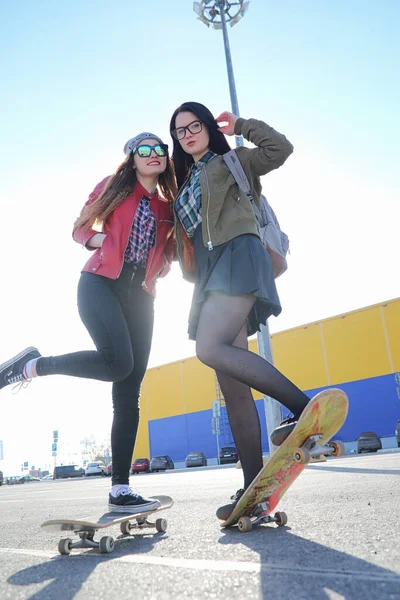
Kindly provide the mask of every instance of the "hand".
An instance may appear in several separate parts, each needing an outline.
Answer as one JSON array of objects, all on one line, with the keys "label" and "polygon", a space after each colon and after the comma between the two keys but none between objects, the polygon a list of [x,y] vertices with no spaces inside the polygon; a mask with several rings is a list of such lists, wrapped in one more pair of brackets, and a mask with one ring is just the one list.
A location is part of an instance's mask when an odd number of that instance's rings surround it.
[{"label": "hand", "polygon": [[[238,118],[239,117],[230,112],[226,111],[220,114],[217,118],[216,121],[219,126],[218,130],[222,133],[229,136],[234,136],[234,130],[235,124]],[[219,125],[225,123],[227,125]]]}]

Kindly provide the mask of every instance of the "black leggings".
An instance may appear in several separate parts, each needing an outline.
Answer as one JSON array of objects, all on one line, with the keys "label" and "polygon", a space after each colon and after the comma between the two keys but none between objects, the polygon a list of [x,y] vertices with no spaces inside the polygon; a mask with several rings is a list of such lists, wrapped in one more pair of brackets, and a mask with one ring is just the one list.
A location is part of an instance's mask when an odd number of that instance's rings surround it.
[{"label": "black leggings", "polygon": [[113,471],[112,484],[128,484],[131,463],[139,422],[139,400],[141,384],[147,367],[152,338],[154,314],[154,298],[142,289],[145,270],[132,264],[125,263],[120,276],[116,281],[88,272],[82,273],[78,287],[78,307],[80,316],[98,351],[83,351],[52,357],[41,357],[37,363],[37,372],[39,376],[61,374],[112,382],[113,418],[111,437]]}]

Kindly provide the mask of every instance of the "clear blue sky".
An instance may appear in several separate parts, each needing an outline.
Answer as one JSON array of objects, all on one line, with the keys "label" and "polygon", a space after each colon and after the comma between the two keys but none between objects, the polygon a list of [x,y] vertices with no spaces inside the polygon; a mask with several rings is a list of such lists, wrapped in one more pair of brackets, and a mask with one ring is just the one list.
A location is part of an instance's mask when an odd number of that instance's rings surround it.
[{"label": "clear blue sky", "polygon": [[[1,133],[0,137],[2,230],[0,249],[2,260],[2,336],[0,362],[27,345],[37,345],[43,354],[54,354],[92,347],[76,312],[76,284],[87,253],[71,241],[71,226],[93,186],[123,160],[122,147],[127,139],[148,128],[169,141],[168,126],[171,113],[183,100],[203,101],[216,115],[230,106],[221,32],[209,30],[195,18],[191,0],[47,1],[21,0],[2,4],[0,17],[1,93],[0,97]],[[261,118],[289,137],[296,149],[284,167],[264,179],[264,188],[291,240],[290,269],[278,283],[284,312],[270,324],[272,332],[398,296],[398,270],[400,82],[399,0],[252,0],[246,17],[229,31],[241,114]],[[52,429],[60,429],[60,440],[84,437],[85,433],[107,434],[111,417],[109,386],[95,382],[55,377],[35,381],[15,398],[8,389],[1,392],[0,439],[4,438],[6,458],[13,457],[12,469],[22,461],[46,464]],[[160,284],[151,364],[159,364],[195,353],[187,339],[186,326],[191,290],[174,267],[172,274]],[[20,435],[18,444],[14,443],[16,421]]]}]

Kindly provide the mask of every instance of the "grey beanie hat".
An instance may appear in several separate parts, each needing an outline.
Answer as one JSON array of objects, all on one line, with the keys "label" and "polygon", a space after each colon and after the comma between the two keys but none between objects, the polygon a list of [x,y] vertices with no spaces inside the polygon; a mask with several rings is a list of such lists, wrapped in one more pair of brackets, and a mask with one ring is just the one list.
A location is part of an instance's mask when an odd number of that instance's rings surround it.
[{"label": "grey beanie hat", "polygon": [[126,156],[129,156],[130,154],[135,152],[140,142],[145,139],[154,139],[158,141],[162,145],[166,146],[159,136],[153,134],[148,132],[143,132],[134,137],[127,141],[124,146],[123,150]]}]

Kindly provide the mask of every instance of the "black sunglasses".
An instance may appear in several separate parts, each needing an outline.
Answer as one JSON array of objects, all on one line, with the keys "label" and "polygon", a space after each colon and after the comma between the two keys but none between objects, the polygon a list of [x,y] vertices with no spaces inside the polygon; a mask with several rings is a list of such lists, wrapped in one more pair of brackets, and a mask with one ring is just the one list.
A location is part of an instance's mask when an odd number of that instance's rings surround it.
[{"label": "black sunglasses", "polygon": [[135,151],[141,157],[149,157],[154,149],[156,156],[163,157],[167,156],[168,152],[168,146],[165,144],[157,144],[153,146],[147,144],[143,144],[138,146]]},{"label": "black sunglasses", "polygon": [[187,126],[180,127],[171,131],[171,135],[176,139],[178,140],[182,140],[186,135],[186,131],[188,131],[193,134],[201,133],[202,129],[202,121],[198,120],[196,120],[192,122]]}]

